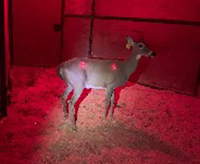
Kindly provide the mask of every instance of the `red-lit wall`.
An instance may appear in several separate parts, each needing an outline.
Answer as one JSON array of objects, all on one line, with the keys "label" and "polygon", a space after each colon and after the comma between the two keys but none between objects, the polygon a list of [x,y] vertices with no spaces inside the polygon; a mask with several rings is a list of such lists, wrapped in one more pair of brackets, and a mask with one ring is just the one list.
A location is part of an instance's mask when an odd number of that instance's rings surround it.
[{"label": "red-lit wall", "polygon": [[38,66],[54,66],[59,63],[60,57],[60,52],[61,32],[54,32],[54,24],[60,24],[61,20],[61,0],[13,0],[13,30],[14,52],[14,65]]},{"label": "red-lit wall", "polygon": [[[140,63],[136,81],[139,77],[139,82],[144,84],[156,86],[164,88],[169,88],[179,90],[183,90],[189,93],[191,93],[195,87],[198,72],[199,56],[200,46],[199,48],[200,38],[200,27],[193,27],[176,25],[160,24],[156,24],[140,22],[109,21],[105,20],[95,20],[94,45],[94,55],[98,57],[104,57],[123,58],[131,53],[124,48],[125,39],[126,34],[135,36],[130,30],[140,30],[144,35],[145,41],[152,50],[157,52],[157,57],[153,59],[149,60],[143,58]],[[105,32],[104,27],[108,28]]]},{"label": "red-lit wall", "polygon": [[195,0],[191,1],[187,0],[138,0],[108,0],[110,1],[104,0],[96,0],[96,10],[95,10],[97,15],[107,15],[111,16],[130,17],[151,18],[165,19],[176,20],[177,20],[200,21],[200,19],[199,0]]},{"label": "red-lit wall", "polygon": [[[142,59],[139,68],[132,78],[144,84],[155,86],[162,88],[178,90],[189,94],[193,94],[196,88],[200,57],[199,53],[200,49],[199,45],[200,41],[200,17],[199,0],[188,1],[188,0],[140,0],[94,0],[95,4],[94,14],[98,17],[95,17],[93,26],[92,47],[92,57],[115,58],[125,58],[131,53],[125,49],[125,38],[128,34],[138,40],[138,35],[132,31],[139,31],[144,37],[145,41],[151,49],[157,52],[157,57],[151,60],[147,59]],[[15,0],[13,5],[14,33],[14,63],[22,65],[54,65],[59,62],[59,58],[60,38],[60,33],[55,33],[52,27],[54,23],[59,23],[59,18],[61,11],[61,0],[32,0],[28,1],[22,0]],[[92,0],[65,0],[65,13],[68,16],[64,18],[63,46],[63,54],[61,59],[64,60],[77,56],[88,56],[91,21],[91,18],[81,17],[91,14]],[[102,17],[113,17],[113,19],[105,19]],[[142,19],[147,21],[142,22],[136,21]],[[134,21],[128,18],[137,18]],[[117,16],[119,19],[115,19]],[[152,21],[159,20],[156,22]]]}]

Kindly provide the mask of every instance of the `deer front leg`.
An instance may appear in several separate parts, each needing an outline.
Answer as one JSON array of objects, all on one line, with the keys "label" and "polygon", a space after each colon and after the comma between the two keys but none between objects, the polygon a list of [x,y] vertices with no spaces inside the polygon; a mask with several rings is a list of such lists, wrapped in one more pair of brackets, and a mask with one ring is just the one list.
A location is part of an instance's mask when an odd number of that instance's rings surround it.
[{"label": "deer front leg", "polygon": [[107,89],[106,96],[105,107],[104,118],[108,117],[107,116],[107,111],[110,104],[110,100],[113,93],[113,89],[112,88],[108,88],[110,89]]},{"label": "deer front leg", "polygon": [[72,88],[69,84],[68,86],[65,90],[61,98],[61,99],[63,106],[63,116],[65,120],[68,116],[68,112],[66,112],[66,100],[69,94],[72,90]]},{"label": "deer front leg", "polygon": [[76,128],[75,118],[74,113],[74,103],[72,103],[73,96],[72,99],[68,101],[69,107],[70,116],[72,123],[72,129],[75,130]]},{"label": "deer front leg", "polygon": [[113,116],[113,108],[115,101],[114,103],[115,97],[115,92],[113,91],[111,98],[111,104],[110,108],[109,115],[112,119]]}]

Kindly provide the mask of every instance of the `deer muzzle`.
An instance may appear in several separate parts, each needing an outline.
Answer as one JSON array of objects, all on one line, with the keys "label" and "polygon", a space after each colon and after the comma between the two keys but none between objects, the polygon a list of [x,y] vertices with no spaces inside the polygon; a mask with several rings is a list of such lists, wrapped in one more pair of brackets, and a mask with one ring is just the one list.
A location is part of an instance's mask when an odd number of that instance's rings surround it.
[{"label": "deer muzzle", "polygon": [[149,55],[151,56],[149,57],[153,57],[151,58],[156,57],[156,52],[151,51]]}]

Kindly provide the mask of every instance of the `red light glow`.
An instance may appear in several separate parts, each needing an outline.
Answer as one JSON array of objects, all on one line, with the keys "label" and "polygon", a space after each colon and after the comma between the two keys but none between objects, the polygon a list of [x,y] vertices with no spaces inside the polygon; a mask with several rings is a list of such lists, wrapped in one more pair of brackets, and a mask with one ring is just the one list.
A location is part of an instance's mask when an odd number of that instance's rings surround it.
[{"label": "red light glow", "polygon": [[117,67],[116,63],[113,63],[112,66],[112,70],[116,70],[117,68]]},{"label": "red light glow", "polygon": [[86,67],[86,63],[83,61],[82,61],[79,63],[80,67],[81,68],[85,68]]}]

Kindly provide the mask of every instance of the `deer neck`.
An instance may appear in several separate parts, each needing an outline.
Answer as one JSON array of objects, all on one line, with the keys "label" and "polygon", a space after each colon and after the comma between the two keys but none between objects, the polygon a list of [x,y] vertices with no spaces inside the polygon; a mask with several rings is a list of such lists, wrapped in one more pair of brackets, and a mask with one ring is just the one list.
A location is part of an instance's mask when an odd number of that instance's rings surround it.
[{"label": "deer neck", "polygon": [[125,60],[125,71],[128,77],[135,71],[138,65],[139,61],[139,59],[142,57],[136,52],[138,51],[133,51],[131,56]]}]

